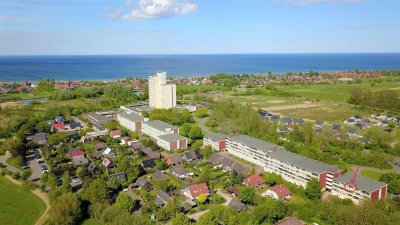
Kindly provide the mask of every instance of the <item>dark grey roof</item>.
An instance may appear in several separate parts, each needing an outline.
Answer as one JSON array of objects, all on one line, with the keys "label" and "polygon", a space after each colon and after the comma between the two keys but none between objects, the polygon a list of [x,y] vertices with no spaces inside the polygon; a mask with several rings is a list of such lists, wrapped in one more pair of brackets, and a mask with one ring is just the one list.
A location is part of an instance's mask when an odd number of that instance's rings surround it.
[{"label": "dark grey roof", "polygon": [[121,172],[121,173],[112,174],[108,176],[108,180],[112,179],[113,178],[114,178],[125,181],[127,180],[126,177],[125,173]]},{"label": "dark grey roof", "polygon": [[[356,178],[355,178],[358,189],[370,193],[388,184],[381,182],[365,177],[361,175],[357,175]],[[340,183],[344,184],[350,181],[354,175],[354,173],[345,173],[344,175],[338,178],[336,178]]]},{"label": "dark grey roof", "polygon": [[89,163],[88,159],[83,155],[78,155],[80,156],[74,156],[72,159],[74,166],[76,166],[85,165]]},{"label": "dark grey roof", "polygon": [[228,205],[229,208],[230,206],[230,208],[235,210],[239,212],[245,209],[246,209],[246,205],[244,204],[239,200],[235,198],[232,198]]},{"label": "dark grey roof", "polygon": [[126,119],[134,122],[143,121],[144,119],[144,117],[136,113],[131,112],[133,113],[122,112],[117,115]]},{"label": "dark grey roof", "polygon": [[159,170],[158,170],[154,172],[153,177],[155,180],[163,180],[168,178]]},{"label": "dark grey roof", "polygon": [[199,151],[195,150],[197,151],[189,151],[184,153],[183,156],[185,159],[190,161],[193,160],[197,160],[202,158],[202,157]]},{"label": "dark grey roof", "polygon": [[44,132],[39,132],[41,133],[36,133],[33,138],[34,141],[38,142],[42,141],[42,142],[46,141],[46,133]]},{"label": "dark grey roof", "polygon": [[164,203],[168,201],[170,197],[169,194],[162,190],[159,190],[157,193],[157,198],[160,198],[163,202],[164,200]]},{"label": "dark grey roof", "polygon": [[272,158],[277,159],[288,164],[304,169],[308,171],[314,172],[318,174],[322,172],[329,171],[331,171],[334,167],[334,166],[315,160],[284,150],[280,150],[270,153],[268,156]]},{"label": "dark grey roof", "polygon": [[249,136],[245,135],[241,135],[237,136],[230,136],[226,138],[229,139],[233,141],[238,142],[242,144],[258,150],[260,150],[264,152],[268,152],[275,151],[279,149],[282,149],[282,147],[265,141]]},{"label": "dark grey roof", "polygon": [[226,137],[226,135],[218,133],[211,133],[209,134],[204,137],[205,139],[209,139],[216,142],[219,141],[224,140]]},{"label": "dark grey roof", "polygon": [[148,121],[143,123],[158,130],[163,130],[163,131],[169,128],[172,129],[176,129],[179,127],[174,126],[159,120],[156,120],[152,121]]},{"label": "dark grey roof", "polygon": [[221,163],[222,157],[219,153],[214,152],[209,158],[209,160],[212,164],[217,165]]},{"label": "dark grey roof", "polygon": [[90,113],[86,114],[86,117],[94,123],[98,124],[102,124],[106,123],[111,120],[111,119],[103,115],[101,115],[97,113]]},{"label": "dark grey roof", "polygon": [[181,167],[175,167],[172,171],[173,173],[178,175],[178,176],[187,174],[189,173],[185,168]]},{"label": "dark grey roof", "polygon": [[150,159],[142,161],[142,166],[146,168],[154,168],[156,165],[154,159]]},{"label": "dark grey roof", "polygon": [[232,168],[232,170],[236,172],[238,174],[245,175],[249,173],[248,167],[247,169],[245,166],[244,166],[238,163],[235,163]]},{"label": "dark grey roof", "polygon": [[88,168],[89,171],[93,171],[97,169],[99,169],[96,165],[95,163],[91,162],[88,167]]},{"label": "dark grey roof", "polygon": [[187,139],[186,138],[178,134],[174,133],[170,134],[167,134],[158,136],[159,139],[169,142],[174,141],[178,141],[183,139]]}]

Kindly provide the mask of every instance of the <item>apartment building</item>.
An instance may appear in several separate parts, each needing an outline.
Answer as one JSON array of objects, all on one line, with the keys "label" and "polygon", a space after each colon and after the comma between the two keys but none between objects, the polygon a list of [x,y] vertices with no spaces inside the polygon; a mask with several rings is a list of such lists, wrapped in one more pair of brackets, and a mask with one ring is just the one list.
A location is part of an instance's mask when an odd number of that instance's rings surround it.
[{"label": "apartment building", "polygon": [[156,140],[158,136],[167,134],[171,134],[173,133],[178,134],[179,132],[179,128],[175,126],[169,124],[159,120],[155,120],[153,121],[146,121],[142,123],[142,132],[146,134],[155,140]]},{"label": "apartment building", "polygon": [[333,180],[332,191],[331,189],[331,194],[343,199],[350,199],[356,204],[360,203],[361,200],[367,198],[372,200],[370,201],[375,201],[386,198],[387,194],[387,184],[377,181],[368,178],[361,175],[357,175],[355,179],[356,189],[354,185],[346,185],[353,178],[354,174],[352,173],[345,173],[344,175]]},{"label": "apartment building", "polygon": [[285,150],[283,147],[244,135],[239,136],[228,136],[226,139],[226,148],[229,153],[247,160],[263,167],[264,171],[279,174],[285,180],[300,186],[306,187],[308,181],[313,177],[318,179],[322,190],[330,191],[332,194],[341,198],[348,198],[357,204],[362,199],[369,199],[373,201],[386,198],[387,192],[387,184],[357,175],[356,180],[357,189],[352,192],[347,186],[345,189],[345,184],[351,180],[354,174],[348,173],[344,174],[338,167],[334,166],[293,153]]},{"label": "apartment building", "polygon": [[263,167],[264,171],[281,175],[286,180],[302,187],[306,187],[307,183],[312,177],[316,178],[320,181],[321,189],[324,190],[331,190],[333,178],[340,176],[340,170],[333,166],[305,157],[285,150],[283,147],[248,136],[244,135],[239,135],[241,136],[227,137],[227,151],[232,154],[247,160]]},{"label": "apartment building", "polygon": [[157,139],[157,144],[161,147],[167,150],[171,150],[170,151],[186,148],[187,148],[187,139],[184,137],[178,134],[174,133],[170,134],[167,134],[158,136]]},{"label": "apartment building", "polygon": [[217,133],[210,133],[203,138],[203,145],[204,147],[208,145],[209,145],[215,150],[221,151],[225,150],[226,146],[226,135],[221,134]]},{"label": "apartment building", "polygon": [[139,114],[134,112],[128,111],[129,112],[124,112],[117,114],[117,119],[120,124],[121,125],[126,128],[134,132],[140,132],[142,129],[142,122],[144,122],[145,118]]},{"label": "apartment building", "polygon": [[153,108],[162,108],[166,109],[176,107],[176,85],[174,84],[167,84],[166,77],[166,72],[162,72],[158,71],[155,76],[149,76],[149,83],[148,81],[149,89],[149,106]]}]

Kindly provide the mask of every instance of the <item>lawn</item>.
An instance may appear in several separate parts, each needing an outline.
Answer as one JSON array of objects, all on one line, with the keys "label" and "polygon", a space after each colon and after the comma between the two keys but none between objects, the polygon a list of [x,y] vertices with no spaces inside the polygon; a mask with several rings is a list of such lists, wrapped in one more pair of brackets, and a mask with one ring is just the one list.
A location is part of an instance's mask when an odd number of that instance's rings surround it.
[{"label": "lawn", "polygon": [[26,225],[35,224],[38,219],[44,212],[46,207],[44,202],[38,197],[33,194],[29,191],[27,191],[17,186],[8,180],[4,177],[0,177],[0,203],[0,218],[1,224],[14,225]]},{"label": "lawn", "polygon": [[91,218],[90,219],[86,219],[88,220],[83,221],[82,225],[101,225],[103,224],[99,221],[95,219]]},{"label": "lawn", "polygon": [[362,175],[369,178],[376,180],[379,180],[380,176],[384,173],[382,172],[367,170],[363,170],[362,172],[361,170],[361,175]]}]

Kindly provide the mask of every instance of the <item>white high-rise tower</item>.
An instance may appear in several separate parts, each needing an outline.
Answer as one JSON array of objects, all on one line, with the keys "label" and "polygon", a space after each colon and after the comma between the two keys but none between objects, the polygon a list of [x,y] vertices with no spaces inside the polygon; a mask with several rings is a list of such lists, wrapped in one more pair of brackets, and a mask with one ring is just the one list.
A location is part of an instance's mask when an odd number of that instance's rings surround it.
[{"label": "white high-rise tower", "polygon": [[157,108],[162,108],[166,109],[176,107],[176,85],[174,84],[167,84],[166,81],[166,72],[162,72],[158,71],[156,75],[152,76],[149,76],[149,82],[148,80],[149,88],[149,103],[150,107]]}]

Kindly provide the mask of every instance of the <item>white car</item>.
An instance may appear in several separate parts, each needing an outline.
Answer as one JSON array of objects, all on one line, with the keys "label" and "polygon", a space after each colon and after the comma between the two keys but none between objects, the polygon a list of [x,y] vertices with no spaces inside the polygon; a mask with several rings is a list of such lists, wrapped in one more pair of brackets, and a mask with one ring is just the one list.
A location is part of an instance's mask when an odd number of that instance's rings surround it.
[{"label": "white car", "polygon": [[38,164],[39,163],[43,163],[44,162],[42,158],[38,158],[40,159],[37,159]]}]

